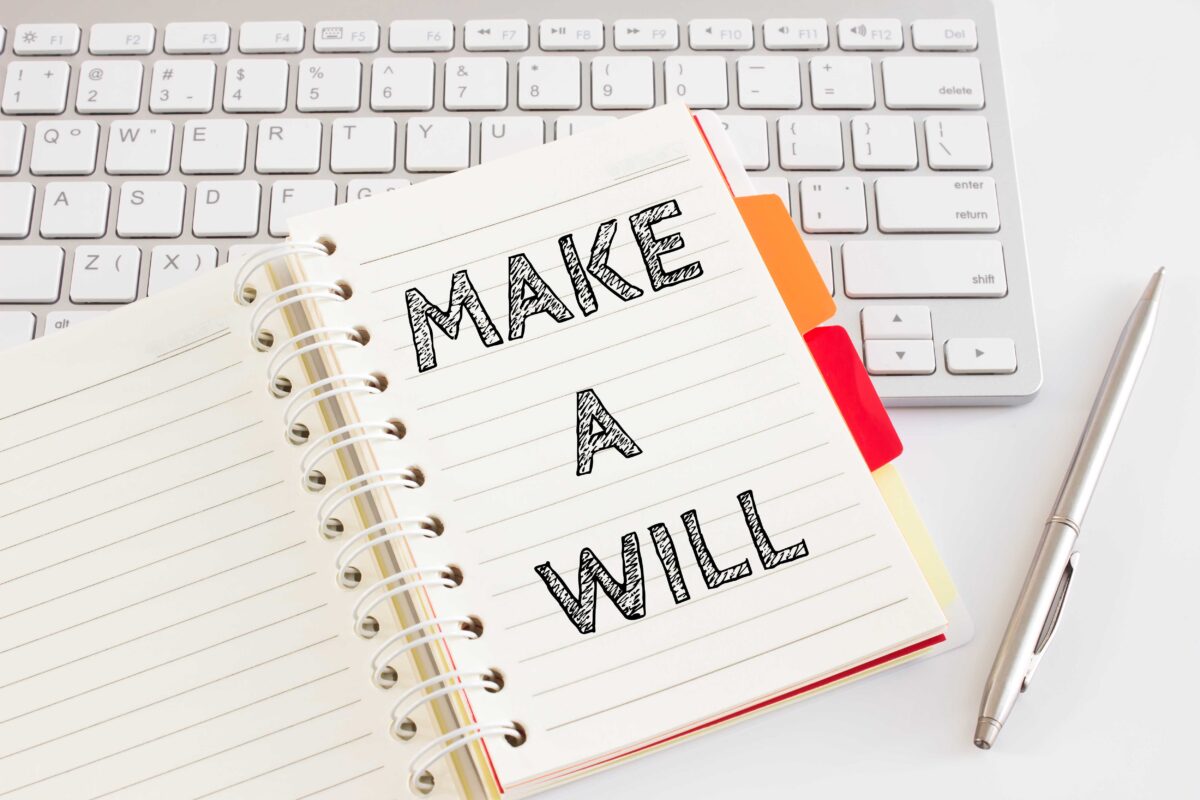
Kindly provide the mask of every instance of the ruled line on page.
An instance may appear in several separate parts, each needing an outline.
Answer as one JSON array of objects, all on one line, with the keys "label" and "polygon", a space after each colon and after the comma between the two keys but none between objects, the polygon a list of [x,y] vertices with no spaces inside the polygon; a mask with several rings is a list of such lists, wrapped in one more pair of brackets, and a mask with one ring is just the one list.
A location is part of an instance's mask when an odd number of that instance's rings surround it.
[{"label": "ruled line on page", "polygon": [[[695,383],[621,407],[614,407],[611,411],[615,414],[626,412],[698,387],[761,365],[782,357],[782,353],[761,360],[741,366],[704,379]],[[531,444],[561,433],[575,430],[574,426],[568,426],[482,454],[442,467],[444,472],[496,455],[509,452],[524,445]]]},{"label": "ruled line on page", "polygon": [[383,764],[370,769],[356,774],[332,784],[327,785],[318,789],[293,799],[295,800],[308,800],[319,795],[331,790],[345,785],[377,772],[383,769]]},{"label": "ruled line on page", "polygon": [[562,199],[541,207],[528,210],[515,215],[462,231],[440,239],[434,240],[360,262],[365,266],[390,258],[414,252],[435,245],[462,238],[532,215],[575,202],[579,200],[661,172],[688,163],[689,156],[672,162],[667,162],[653,170],[618,180],[577,195]]},{"label": "ruled line on page", "polygon": [[608,519],[566,532],[546,540],[480,561],[481,566],[496,561],[584,532],[597,528],[635,513],[646,510],[662,503],[679,498],[770,467],[813,451],[828,443],[822,443],[810,448],[780,457],[767,462],[721,478],[706,484],[686,490],[674,496],[648,504],[640,508],[624,511]]},{"label": "ruled line on page", "polygon": [[[693,599],[689,603],[676,605],[645,619],[657,619],[688,607],[693,607],[708,600],[728,593],[741,586],[749,585],[770,577],[771,573],[764,573],[735,583]],[[517,663],[525,663],[591,642],[603,637],[627,630],[632,623],[626,622],[603,632],[592,634],[585,638],[576,638],[566,644],[520,659]],[[783,570],[817,560],[823,556],[846,549],[874,538],[875,534],[869,534],[862,537],[807,557],[790,565],[784,565]],[[725,555],[735,550],[730,550],[717,555]]]},{"label": "ruled line on page", "polygon": [[[736,340],[768,329],[770,325],[763,325],[699,347],[661,360],[653,363],[640,366],[630,370],[605,377],[595,382],[594,386],[604,386],[616,381],[690,356],[699,354]],[[430,439],[435,440],[466,431],[476,427],[508,417],[566,397],[572,397],[576,393],[570,392],[545,399],[507,412],[434,435]]]},{"label": "ruled line on page", "polygon": [[742,626],[845,587],[879,574],[891,568],[889,564],[835,585],[791,601],[705,633],[699,636],[679,642],[671,646],[645,654],[633,659],[533,693],[531,697],[539,697],[625,668],[641,662],[673,651]]},{"label": "ruled line on page", "polygon": [[126,402],[119,406],[87,418],[69,424],[60,428],[39,435],[16,444],[0,448],[0,454],[4,453],[79,426],[94,422],[107,416],[157,398],[174,391],[203,381],[240,365],[244,362],[240,360],[230,364],[142,398]]},{"label": "ruled line on page", "polygon": [[643,695],[631,698],[620,703],[571,719],[546,727],[547,731],[559,729],[612,711],[630,704],[635,703],[680,687],[747,662],[778,651],[878,613],[907,601],[909,597],[904,597],[841,621],[822,629],[804,635],[709,671]]},{"label": "ruled line on page", "polygon": [[[721,408],[708,411],[699,415],[650,432],[638,432],[638,441],[648,440],[657,436],[696,422],[710,420],[718,415],[799,386],[799,381],[789,384],[752,397],[743,399],[737,402]],[[523,475],[512,478],[503,482],[482,488],[470,493],[453,498],[453,502],[459,502],[539,476],[577,463],[577,458],[569,460]],[[813,416],[815,412],[810,410],[795,419],[803,419]]]},{"label": "ruled line on page", "polygon": [[192,347],[205,344],[229,334],[230,328],[226,327],[219,330],[213,331],[183,344],[157,355],[156,358],[161,359],[172,355],[180,351],[192,348]]},{"label": "ruled line on page", "polygon": [[665,167],[673,166],[690,160],[690,157],[686,155],[681,155],[668,160],[640,168],[631,172],[616,176],[615,180],[619,181],[631,178],[639,177],[648,173],[657,171]]},{"label": "ruled line on page", "polygon": [[[856,502],[780,530],[779,535],[793,532],[808,525],[855,508],[860,504]],[[810,555],[789,565],[779,568],[773,573],[767,573],[755,578],[740,581],[737,585],[749,585],[772,574],[778,574],[794,566],[813,561],[820,556],[842,549],[842,545],[822,552],[816,555]],[[560,616],[560,611],[555,610],[506,626],[504,630],[511,630],[540,621]],[[740,544],[734,547],[715,553],[714,558],[749,550],[752,544]],[[647,586],[666,577],[665,573],[646,578],[645,582]],[[694,567],[697,563],[694,559],[686,564],[680,559],[680,567]],[[866,540],[869,536],[849,543],[853,544]],[[668,532],[674,542],[678,538],[675,534]],[[703,524],[709,524],[720,518],[713,518]],[[582,639],[578,643],[585,643],[589,639]]]},{"label": "ruled line on page", "polygon": [[710,316],[756,299],[755,294],[679,321],[668,324],[659,328],[638,334],[559,361],[514,375],[497,382],[477,387],[459,394],[447,397],[418,406],[416,410],[422,410],[449,402],[462,399],[484,391],[546,371],[563,365],[576,363],[583,358],[642,340],[649,336]]},{"label": "ruled line on page", "polygon": [[255,775],[204,794],[195,796],[192,800],[200,800],[228,790],[265,776],[274,773],[355,743],[372,735],[368,732],[332,746]]}]

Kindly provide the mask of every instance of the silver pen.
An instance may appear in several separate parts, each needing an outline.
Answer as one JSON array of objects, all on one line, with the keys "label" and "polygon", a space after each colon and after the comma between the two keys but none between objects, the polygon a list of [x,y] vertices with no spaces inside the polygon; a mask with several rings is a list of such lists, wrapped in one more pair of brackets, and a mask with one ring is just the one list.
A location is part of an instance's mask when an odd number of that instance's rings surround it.
[{"label": "silver pen", "polygon": [[1076,544],[1084,517],[1151,340],[1158,309],[1164,270],[1160,268],[1153,276],[1122,331],[1053,510],[1044,529],[1042,538],[987,680],[974,735],[975,746],[990,750],[1020,694],[1028,687],[1030,679],[1054,633],[1079,559]]}]

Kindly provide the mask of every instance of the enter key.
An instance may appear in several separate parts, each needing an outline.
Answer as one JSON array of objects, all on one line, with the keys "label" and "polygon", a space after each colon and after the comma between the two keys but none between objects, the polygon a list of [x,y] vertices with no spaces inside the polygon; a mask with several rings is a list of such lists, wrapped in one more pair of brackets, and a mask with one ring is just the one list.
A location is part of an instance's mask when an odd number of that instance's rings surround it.
[{"label": "enter key", "polygon": [[881,178],[876,181],[875,188],[879,230],[890,233],[961,232],[996,232],[1001,228],[994,180],[989,177],[938,177],[909,177]]}]

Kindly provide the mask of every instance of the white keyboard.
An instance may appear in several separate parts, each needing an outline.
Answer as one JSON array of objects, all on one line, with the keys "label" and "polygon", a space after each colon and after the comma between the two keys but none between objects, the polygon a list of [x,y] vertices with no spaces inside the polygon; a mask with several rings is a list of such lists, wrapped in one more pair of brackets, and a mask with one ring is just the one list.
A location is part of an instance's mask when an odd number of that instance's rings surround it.
[{"label": "white keyboard", "polygon": [[379,4],[211,0],[195,9],[125,0],[71,1],[6,9],[0,26],[0,347],[80,324],[101,312],[169,288],[287,233],[288,216],[407,185],[512,153],[677,98],[720,115],[757,186],[782,197],[799,225],[879,390],[890,405],[1017,403],[1037,393],[1041,372],[994,19],[987,0],[669,2],[616,1],[589,8],[598,18],[550,1],[444,3],[416,0],[392,7],[405,18],[379,17]]}]

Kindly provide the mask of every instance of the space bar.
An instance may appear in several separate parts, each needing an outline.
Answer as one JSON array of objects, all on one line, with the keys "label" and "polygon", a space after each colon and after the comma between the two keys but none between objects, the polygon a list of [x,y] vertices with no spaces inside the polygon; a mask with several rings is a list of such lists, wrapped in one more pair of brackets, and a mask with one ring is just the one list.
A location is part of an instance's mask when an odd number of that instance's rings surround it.
[{"label": "space bar", "polygon": [[1002,244],[993,240],[957,241],[895,240],[847,242],[842,247],[844,285],[847,296],[857,298],[1003,297],[1008,293]]}]

